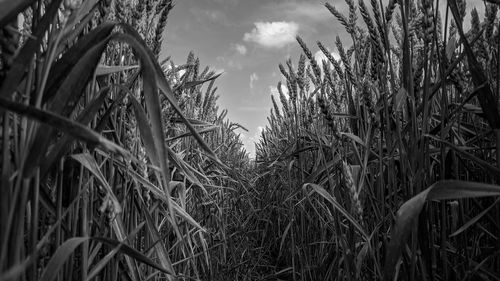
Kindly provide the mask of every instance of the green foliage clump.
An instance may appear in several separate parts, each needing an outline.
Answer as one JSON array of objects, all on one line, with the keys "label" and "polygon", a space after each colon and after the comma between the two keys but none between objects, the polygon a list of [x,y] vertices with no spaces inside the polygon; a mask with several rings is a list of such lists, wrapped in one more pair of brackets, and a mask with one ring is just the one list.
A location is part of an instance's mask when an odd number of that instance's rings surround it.
[{"label": "green foliage clump", "polygon": [[326,7],[345,28],[351,40],[348,44],[337,38],[332,52],[323,42],[316,42],[327,60],[317,62],[305,41],[297,37],[298,44],[303,51],[295,68],[291,60],[279,66],[284,78],[278,85],[279,96],[272,98],[273,108],[257,148],[256,165],[260,176],[256,182],[254,194],[249,200],[260,211],[253,215],[265,223],[257,229],[266,260],[274,266],[274,277],[291,280],[456,280],[493,280],[500,274],[496,249],[497,237],[497,199],[466,199],[499,195],[498,179],[500,147],[498,97],[500,93],[499,58],[499,22],[497,17],[498,3],[487,3],[482,22],[474,8],[471,13],[471,28],[467,33],[462,28],[466,6],[464,1],[449,1],[444,20],[436,9],[437,2],[428,0],[416,1],[390,1],[386,7],[381,7],[379,1],[346,1],[349,15],[344,15],[327,2]]},{"label": "green foliage clump", "polygon": [[236,191],[251,175],[250,161],[236,130],[242,127],[227,120],[227,112],[218,110],[215,82],[219,75],[207,68],[200,72],[200,61],[191,53],[185,65],[176,65],[168,58],[158,62],[168,16],[173,7],[172,0],[152,1],[61,1],[24,0],[1,2],[0,101],[1,145],[0,280],[161,280],[214,279],[228,262],[231,248],[227,246],[229,222],[233,220],[227,195]]}]

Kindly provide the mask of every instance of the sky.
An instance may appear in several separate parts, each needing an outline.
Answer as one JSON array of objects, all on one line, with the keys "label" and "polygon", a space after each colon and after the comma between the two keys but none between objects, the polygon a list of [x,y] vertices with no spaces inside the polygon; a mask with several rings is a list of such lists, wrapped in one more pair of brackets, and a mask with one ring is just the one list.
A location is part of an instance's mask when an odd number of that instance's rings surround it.
[{"label": "sky", "polygon": [[[277,84],[281,78],[278,66],[290,57],[296,66],[301,49],[295,39],[296,35],[300,35],[314,54],[319,51],[316,45],[317,39],[333,50],[336,34],[345,38],[346,32],[324,6],[324,0],[177,0],[169,16],[165,34],[162,56],[170,56],[175,64],[183,64],[191,50],[199,58],[202,68],[206,66],[224,74],[216,80],[219,108],[228,110],[228,119],[247,128],[248,132],[241,130],[241,138],[247,151],[253,156],[255,152],[254,144],[260,136],[260,132],[266,125],[271,106],[271,94],[276,93]],[[343,1],[329,1],[340,10],[345,12],[345,5]]]},{"label": "sky", "polygon": [[[190,51],[200,58],[201,68],[208,67],[224,74],[216,80],[219,108],[228,110],[228,117],[230,121],[238,123],[247,128],[248,132],[241,130],[241,138],[247,150],[253,158],[255,151],[254,142],[258,141],[261,131],[266,125],[271,106],[271,95],[277,93],[276,85],[281,79],[278,65],[291,57],[295,66],[302,50],[295,39],[296,35],[300,36],[317,57],[322,57],[315,41],[321,41],[335,56],[335,39],[338,34],[346,46],[350,46],[351,42],[345,30],[324,6],[325,0],[177,0],[173,9],[169,15],[162,52],[163,57],[170,56],[175,64],[184,64]],[[327,1],[345,15],[347,15],[347,7],[344,0]],[[483,9],[479,9],[481,15]]]}]

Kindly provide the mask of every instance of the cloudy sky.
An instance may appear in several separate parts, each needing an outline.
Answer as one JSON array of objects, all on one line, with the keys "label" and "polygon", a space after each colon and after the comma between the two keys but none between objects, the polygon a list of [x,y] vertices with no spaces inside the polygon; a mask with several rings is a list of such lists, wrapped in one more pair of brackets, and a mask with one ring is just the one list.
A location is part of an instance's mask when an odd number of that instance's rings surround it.
[{"label": "cloudy sky", "polygon": [[[324,6],[325,0],[176,0],[174,9],[169,16],[165,37],[163,56],[170,55],[176,64],[183,64],[191,50],[200,58],[202,67],[209,66],[224,73],[217,81],[220,107],[229,110],[228,116],[231,121],[239,123],[247,128],[249,132],[241,131],[243,140],[248,151],[253,155],[254,151],[253,141],[258,140],[260,130],[266,125],[266,118],[271,107],[271,94],[276,91],[276,86],[280,78],[278,64],[291,57],[296,66],[300,48],[294,37],[299,34],[314,54],[318,51],[316,44],[318,40],[333,51],[335,38],[338,34],[347,47],[351,44],[344,29]],[[342,0],[328,1],[343,13],[347,14],[346,3]]]},{"label": "cloudy sky", "polygon": [[[287,0],[177,0],[174,8],[169,16],[165,37],[163,56],[171,55],[176,64],[182,64],[191,50],[200,58],[202,67],[209,66],[224,73],[217,81],[220,107],[229,110],[228,116],[231,121],[239,123],[247,128],[249,132],[240,131],[248,152],[254,153],[253,141],[257,140],[261,129],[266,125],[266,118],[271,107],[271,94],[276,91],[276,86],[280,78],[278,63],[284,63],[289,56],[296,62],[301,49],[294,39],[299,34],[314,52],[318,51],[315,42],[319,40],[333,49],[335,35],[345,36],[345,32],[324,6],[324,0],[293,1]],[[344,2],[339,0],[338,9],[344,10]]]}]

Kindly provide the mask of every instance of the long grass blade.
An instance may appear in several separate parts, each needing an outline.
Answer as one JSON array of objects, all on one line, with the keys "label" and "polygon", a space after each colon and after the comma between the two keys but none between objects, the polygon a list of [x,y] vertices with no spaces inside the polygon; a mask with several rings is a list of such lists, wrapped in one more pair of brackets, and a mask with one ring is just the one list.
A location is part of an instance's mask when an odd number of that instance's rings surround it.
[{"label": "long grass blade", "polygon": [[310,187],[314,190],[313,191],[317,193],[325,199],[332,204],[332,206],[342,214],[359,232],[363,238],[367,241],[369,240],[369,236],[364,230],[362,226],[357,222],[355,218],[344,209],[326,190],[322,187],[316,184],[308,183],[303,185],[303,189],[308,189],[306,188]]},{"label": "long grass blade", "polygon": [[159,266],[141,253],[127,245],[121,242],[107,238],[99,237],[73,237],[64,242],[56,251],[49,261],[40,279],[42,281],[51,281],[55,279],[59,271],[78,246],[89,240],[100,242],[115,248],[119,248],[119,252],[129,256],[141,262],[165,273],[172,274],[169,270]]},{"label": "long grass blade", "polygon": [[[11,99],[12,95],[22,80],[26,71],[30,64],[32,59],[42,40],[53,19],[57,13],[62,0],[53,0],[49,5],[44,15],[38,24],[33,36],[29,37],[11,65],[11,68],[7,74],[5,79],[0,88],[0,98]],[[24,6],[26,1],[22,1]],[[9,10],[5,11],[9,13]]]},{"label": "long grass blade", "polygon": [[0,98],[0,107],[29,117],[39,122],[49,125],[70,135],[76,138],[87,142],[92,146],[100,146],[105,150],[113,153],[117,153],[127,158],[131,157],[130,153],[121,147],[110,141],[89,128],[79,123],[49,112],[27,105],[14,102]]},{"label": "long grass blade", "polygon": [[500,186],[496,185],[482,183],[452,180],[438,181],[425,190],[413,197],[402,205],[397,212],[395,221],[391,231],[391,239],[387,247],[384,271],[384,280],[388,281],[392,279],[395,273],[396,264],[400,256],[406,240],[424,205],[427,201],[485,197],[488,196],[500,196]]}]

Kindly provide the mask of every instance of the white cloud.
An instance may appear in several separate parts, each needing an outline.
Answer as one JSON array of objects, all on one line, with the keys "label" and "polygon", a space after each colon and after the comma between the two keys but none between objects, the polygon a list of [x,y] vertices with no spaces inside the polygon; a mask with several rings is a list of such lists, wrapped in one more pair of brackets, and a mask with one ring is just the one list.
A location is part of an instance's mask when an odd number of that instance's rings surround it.
[{"label": "white cloud", "polygon": [[223,68],[212,68],[211,70],[215,72],[216,74],[225,73],[225,69]]},{"label": "white cloud", "polygon": [[[323,60],[324,60],[328,61],[328,59],[324,53],[320,50],[318,50],[314,55],[315,60],[319,63]],[[335,60],[339,60],[340,59],[340,55],[339,54],[335,52],[331,52],[330,54],[332,55]]]},{"label": "white cloud", "polygon": [[[273,95],[278,100],[280,99],[280,95],[277,86],[269,86],[269,90],[272,96]],[[281,85],[281,89],[286,98],[288,98],[288,89],[285,85]]]},{"label": "white cloud", "polygon": [[[320,50],[318,50],[314,55],[314,57],[319,66],[322,67],[323,65],[323,60],[329,63],[329,61],[325,54]],[[335,52],[331,52],[331,54],[335,60],[339,61],[340,60],[340,56],[339,54]]]},{"label": "white cloud", "polygon": [[[174,65],[175,69],[175,71],[179,77],[182,77],[186,72],[186,70],[185,69],[177,70],[177,67],[179,67],[179,65]],[[166,69],[169,73],[172,69],[172,65],[167,65],[166,68]],[[175,83],[179,82],[175,78],[173,79],[174,83]]]},{"label": "white cloud", "polygon": [[296,36],[299,29],[299,25],[294,22],[285,22],[258,22],[254,23],[255,27],[251,32],[244,34],[244,41],[250,42],[254,42],[264,47],[271,48],[281,48],[294,41]]},{"label": "white cloud", "polygon": [[251,158],[255,158],[255,143],[256,143],[260,140],[261,134],[261,133],[264,129],[264,127],[262,126],[257,126],[256,130],[254,134],[249,136],[245,133],[241,133],[240,137],[241,137],[242,144],[243,143],[246,150],[250,155]]},{"label": "white cloud", "polygon": [[247,47],[246,49],[245,45],[239,44],[234,44],[233,47],[240,55],[245,55],[247,52]]},{"label": "white cloud", "polygon": [[253,89],[254,85],[254,82],[259,80],[259,77],[258,76],[255,72],[251,74],[250,77],[250,85],[249,83],[250,89]]}]

